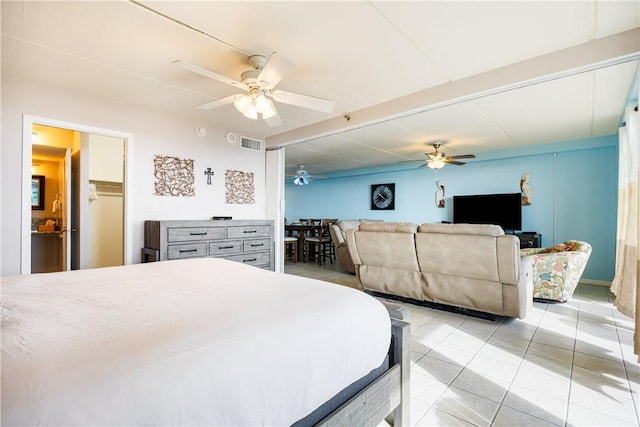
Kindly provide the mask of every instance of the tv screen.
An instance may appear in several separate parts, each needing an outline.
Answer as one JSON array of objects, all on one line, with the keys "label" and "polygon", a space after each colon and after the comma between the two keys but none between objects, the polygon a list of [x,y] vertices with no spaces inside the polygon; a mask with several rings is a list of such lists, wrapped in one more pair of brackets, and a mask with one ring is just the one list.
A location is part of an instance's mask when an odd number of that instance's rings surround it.
[{"label": "tv screen", "polygon": [[468,195],[453,196],[453,223],[459,223],[482,224],[495,224],[500,226],[505,230],[509,230],[518,231],[522,229],[521,193],[508,193],[504,194]]}]

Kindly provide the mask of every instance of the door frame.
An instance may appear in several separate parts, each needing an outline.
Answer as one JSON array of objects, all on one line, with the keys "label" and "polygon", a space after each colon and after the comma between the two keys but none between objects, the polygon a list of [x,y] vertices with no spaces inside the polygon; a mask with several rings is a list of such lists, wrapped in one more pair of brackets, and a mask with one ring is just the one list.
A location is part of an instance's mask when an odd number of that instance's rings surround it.
[{"label": "door frame", "polygon": [[131,238],[133,234],[132,185],[133,170],[132,165],[132,157],[133,135],[130,133],[70,122],[24,114],[22,126],[22,156],[23,160],[22,173],[22,213],[21,224],[22,228],[21,235],[21,274],[31,274],[31,206],[30,201],[32,150],[32,128],[34,124],[60,128],[86,133],[103,135],[122,139],[124,143],[124,156],[123,160],[124,166],[124,233],[123,237],[124,245],[124,265],[133,264],[133,243]]}]

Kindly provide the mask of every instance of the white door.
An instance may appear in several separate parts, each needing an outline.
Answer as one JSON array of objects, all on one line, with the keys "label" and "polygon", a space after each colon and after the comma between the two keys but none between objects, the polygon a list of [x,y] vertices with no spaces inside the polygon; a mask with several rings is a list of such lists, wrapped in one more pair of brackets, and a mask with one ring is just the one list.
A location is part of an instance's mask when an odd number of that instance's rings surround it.
[{"label": "white door", "polygon": [[70,220],[71,230],[71,270],[88,269],[89,262],[85,248],[88,246],[87,241],[88,219],[86,214],[81,214],[88,212],[89,186],[89,172],[87,135],[83,133],[81,136],[81,145],[80,150],[75,152],[72,157],[71,204]]},{"label": "white door", "polygon": [[72,218],[71,202],[72,196],[72,188],[71,184],[72,176],[72,166],[71,149],[67,148],[64,161],[64,177],[63,182],[64,184],[62,202],[62,217],[63,231],[62,235],[63,241],[63,257],[64,269],[67,271],[71,270],[71,252],[72,244],[71,239],[72,227],[70,226]]}]

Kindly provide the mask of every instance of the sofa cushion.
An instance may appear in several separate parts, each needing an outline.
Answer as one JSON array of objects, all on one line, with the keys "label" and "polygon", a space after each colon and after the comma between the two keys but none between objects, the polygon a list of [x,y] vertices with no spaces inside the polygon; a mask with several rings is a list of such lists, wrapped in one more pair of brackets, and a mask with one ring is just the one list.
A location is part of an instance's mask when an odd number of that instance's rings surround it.
[{"label": "sofa cushion", "polygon": [[407,233],[364,232],[361,230],[358,232],[349,231],[348,237],[353,233],[356,253],[358,258],[353,258],[354,263],[364,265],[414,271],[419,271],[416,254],[414,233]]},{"label": "sofa cushion", "polygon": [[417,230],[417,225],[413,223],[405,222],[364,222],[360,224],[359,229],[361,231],[378,232],[401,233],[415,233]]},{"label": "sofa cushion", "polygon": [[498,236],[505,234],[503,229],[499,225],[483,224],[458,224],[436,223],[425,223],[419,226],[419,232],[426,232],[446,234],[458,234],[475,235]]},{"label": "sofa cushion", "polygon": [[364,288],[369,291],[374,291],[419,300],[423,300],[421,273],[417,271],[413,271],[396,268],[382,267],[370,265],[361,265],[358,270],[358,275]]},{"label": "sofa cushion", "polygon": [[500,315],[504,315],[503,298],[503,287],[501,283],[493,281],[481,280],[470,278],[423,272],[423,292],[425,300],[443,304],[463,307],[479,311]]},{"label": "sofa cushion", "polygon": [[434,273],[446,276],[470,278],[487,281],[499,282],[498,261],[496,247],[496,238],[491,236],[460,234],[418,233],[415,235],[418,260],[422,273]]}]

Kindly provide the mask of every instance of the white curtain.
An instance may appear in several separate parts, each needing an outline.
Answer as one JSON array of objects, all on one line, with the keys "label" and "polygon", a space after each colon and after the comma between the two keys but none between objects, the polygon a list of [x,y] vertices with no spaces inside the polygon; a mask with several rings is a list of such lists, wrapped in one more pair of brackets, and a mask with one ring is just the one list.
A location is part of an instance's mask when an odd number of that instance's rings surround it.
[{"label": "white curtain", "polygon": [[637,106],[629,106],[625,112],[625,118],[626,126],[619,128],[619,168],[618,191],[617,237],[615,277],[611,285],[611,290],[615,295],[615,305],[620,312],[627,316],[635,319],[634,348],[635,354],[640,355],[640,317],[635,309],[639,306],[640,290],[638,276],[640,269],[640,261],[638,249],[640,222],[639,209],[639,189],[638,184],[640,176],[639,142],[638,135],[639,127]]}]

